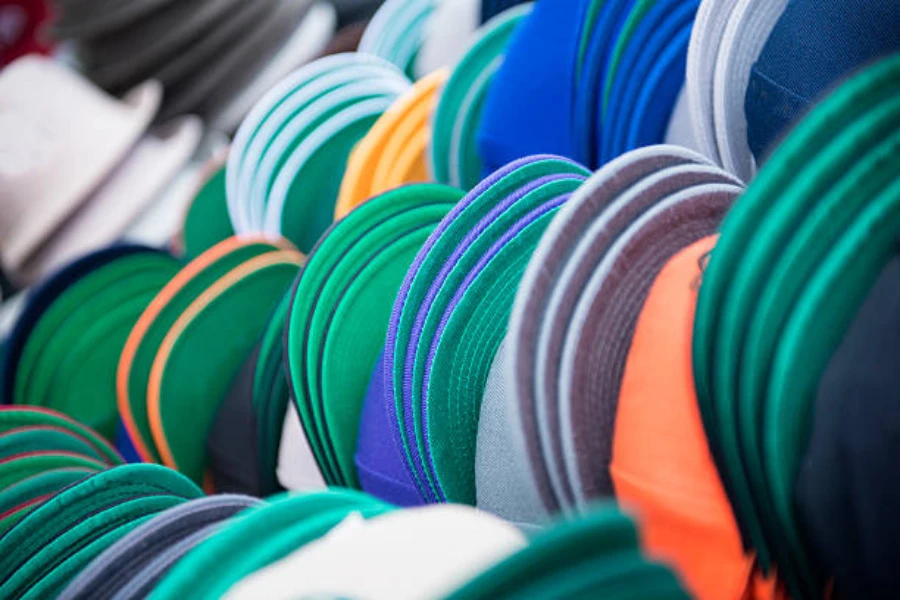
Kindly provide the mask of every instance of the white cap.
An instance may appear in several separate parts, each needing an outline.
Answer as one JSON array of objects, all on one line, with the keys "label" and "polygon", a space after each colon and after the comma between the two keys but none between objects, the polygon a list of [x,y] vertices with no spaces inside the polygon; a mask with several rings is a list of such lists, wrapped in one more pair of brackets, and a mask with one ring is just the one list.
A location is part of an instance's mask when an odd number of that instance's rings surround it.
[{"label": "white cap", "polygon": [[500,519],[467,506],[444,504],[396,511],[368,520],[353,515],[322,538],[308,544],[286,558],[240,581],[225,596],[230,600],[253,600],[260,598],[275,600],[316,596],[403,600],[416,600],[445,597],[481,573],[526,545],[525,537],[516,527]]}]

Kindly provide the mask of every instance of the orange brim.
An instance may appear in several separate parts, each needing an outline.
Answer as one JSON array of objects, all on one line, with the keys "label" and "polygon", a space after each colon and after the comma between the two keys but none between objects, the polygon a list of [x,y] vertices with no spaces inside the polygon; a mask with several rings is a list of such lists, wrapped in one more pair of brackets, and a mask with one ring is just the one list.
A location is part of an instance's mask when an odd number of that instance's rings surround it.
[{"label": "orange brim", "polygon": [[144,439],[136,425],[131,409],[128,391],[128,383],[135,355],[149,328],[167,304],[199,273],[226,255],[248,244],[263,243],[272,243],[273,251],[292,248],[288,241],[273,241],[263,236],[235,236],[222,241],[199,256],[182,269],[157,295],[139,318],[128,337],[119,360],[116,377],[116,390],[119,413],[125,429],[141,459],[146,462],[155,462],[155,454],[148,449],[150,441]]},{"label": "orange brim", "polygon": [[263,254],[251,259],[233,269],[219,279],[192,302],[176,321],[166,335],[153,362],[148,383],[147,400],[148,417],[154,441],[164,465],[177,470],[178,465],[166,437],[161,412],[160,393],[164,371],[169,357],[176,342],[189,324],[208,306],[217,298],[238,282],[259,270],[277,264],[291,264],[302,265],[303,255],[294,249]]}]

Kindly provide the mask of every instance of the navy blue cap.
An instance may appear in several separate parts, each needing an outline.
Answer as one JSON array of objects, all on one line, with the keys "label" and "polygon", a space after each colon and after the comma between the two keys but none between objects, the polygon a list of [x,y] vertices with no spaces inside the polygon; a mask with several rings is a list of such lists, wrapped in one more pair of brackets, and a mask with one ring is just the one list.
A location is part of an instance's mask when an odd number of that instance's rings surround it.
[{"label": "navy blue cap", "polygon": [[895,256],[884,269],[855,318],[820,382],[815,406],[812,435],[796,484],[796,499],[800,517],[826,571],[835,574],[836,591],[844,598],[895,598],[900,585],[900,544],[900,514],[897,510],[900,486],[896,476],[897,465],[900,460],[900,413],[897,402],[897,391],[900,387],[900,276],[900,256]]},{"label": "navy blue cap", "polygon": [[486,22],[495,16],[508,9],[527,1],[529,0],[482,0],[481,5],[481,20],[482,24]]},{"label": "navy blue cap", "polygon": [[808,110],[815,101],[845,78],[869,63],[900,50],[900,3],[896,0],[868,0],[849,3],[844,0],[791,0],[777,23],[752,70],[745,100],[749,146],[759,165],[791,125]]}]

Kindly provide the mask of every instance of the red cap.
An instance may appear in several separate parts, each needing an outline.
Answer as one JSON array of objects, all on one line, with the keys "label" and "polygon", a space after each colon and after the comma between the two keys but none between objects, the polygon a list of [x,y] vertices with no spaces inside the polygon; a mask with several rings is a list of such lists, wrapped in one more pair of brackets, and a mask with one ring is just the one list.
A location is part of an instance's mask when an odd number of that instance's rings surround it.
[{"label": "red cap", "polygon": [[47,54],[51,47],[40,38],[42,25],[48,21],[51,13],[45,0],[0,0],[0,67],[21,56],[33,53]]}]

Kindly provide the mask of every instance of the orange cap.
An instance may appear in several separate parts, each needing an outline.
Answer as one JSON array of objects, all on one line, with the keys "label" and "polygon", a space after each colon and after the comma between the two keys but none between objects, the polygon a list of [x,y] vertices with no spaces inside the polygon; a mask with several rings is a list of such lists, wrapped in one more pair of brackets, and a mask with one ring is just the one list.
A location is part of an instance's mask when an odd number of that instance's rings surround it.
[{"label": "orange cap", "polygon": [[702,262],[715,243],[717,235],[699,240],[673,257],[657,276],[640,314],[625,368],[616,417],[611,474],[616,494],[622,505],[634,512],[641,522],[642,545],[651,557],[675,567],[692,595],[700,599],[737,600],[756,596],[768,586],[756,586],[753,556],[744,552],[737,524],[709,449],[696,400],[691,359],[692,329]]}]

